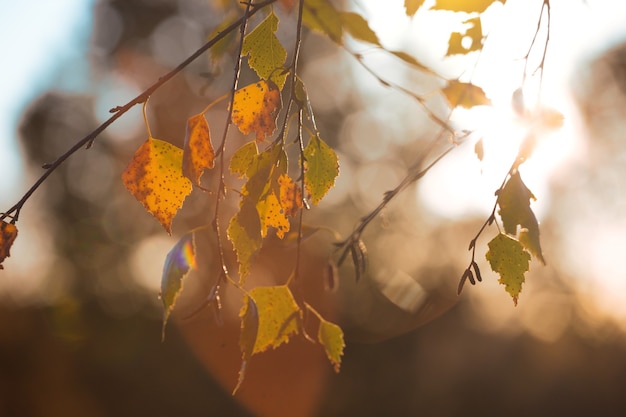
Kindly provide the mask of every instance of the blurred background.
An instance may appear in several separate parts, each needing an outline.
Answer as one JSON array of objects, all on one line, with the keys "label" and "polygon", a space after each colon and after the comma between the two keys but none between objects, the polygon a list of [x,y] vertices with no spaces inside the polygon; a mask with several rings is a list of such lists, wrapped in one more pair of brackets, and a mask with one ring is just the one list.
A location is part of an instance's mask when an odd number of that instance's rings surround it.
[{"label": "blurred background", "polygon": [[[230,362],[239,360],[236,340],[214,336],[219,329],[208,311],[188,324],[170,325],[166,342],[160,343],[161,309],[158,293],[163,260],[182,232],[212,220],[213,198],[194,191],[174,223],[175,236],[169,237],[123,187],[120,176],[132,154],[147,137],[140,108],[133,109],[98,138],[93,148],[76,154],[44,183],[21,212],[18,238],[0,274],[0,416],[285,415],[437,415],[616,415],[626,414],[626,272],[620,260],[626,251],[626,147],[623,142],[626,82],[626,9],[617,1],[601,0],[551,2],[551,30],[540,99],[538,72],[524,85],[529,113],[551,106],[566,116],[561,130],[543,132],[534,156],[522,166],[521,175],[534,195],[547,267],[533,260],[517,308],[484,261],[485,245],[497,231],[492,226],[479,241],[478,258],[485,282],[465,288],[454,307],[432,322],[394,338],[368,344],[348,342],[340,374],[334,374],[319,349],[311,357],[298,355],[298,341],[269,354],[261,373],[295,372],[267,405],[250,387],[234,398],[230,394],[237,371],[219,371],[219,342]],[[3,59],[0,92],[0,210],[9,209],[41,174],[41,164],[52,161],[108,117],[110,108],[124,104],[197,49],[223,21],[236,19],[237,2],[200,0],[61,0],[53,2],[4,2],[0,13]],[[453,288],[471,259],[466,247],[490,213],[498,187],[532,121],[518,116],[511,106],[512,93],[521,86],[525,56],[535,33],[542,1],[512,0],[495,4],[482,16],[483,31],[490,34],[482,55],[445,57],[449,32],[461,30],[468,15],[422,10],[412,20],[406,17],[402,1],[342,3],[367,17],[386,48],[409,52],[446,77],[461,77],[483,87],[494,106],[454,113],[454,126],[475,131],[416,186],[403,193],[375,224],[366,241],[373,261],[384,270],[384,261]],[[404,176],[437,134],[437,127],[414,99],[381,85],[352,56],[320,36],[306,32],[303,45],[302,72],[323,138],[338,150],[342,170],[336,186],[310,218],[346,235]],[[183,146],[186,119],[229,90],[234,60],[227,49],[221,56],[206,54],[151,97],[147,113],[153,136]],[[428,105],[443,118],[448,117],[439,79],[408,68],[385,52],[349,43],[380,76],[428,97]],[[294,15],[276,6],[281,21],[278,36],[291,52]],[[202,301],[210,285],[196,277],[183,295]],[[225,119],[224,108],[208,112],[215,143]],[[528,64],[531,74],[540,62],[545,30],[543,25]],[[473,151],[478,138],[484,141],[485,156],[481,162]],[[325,267],[312,256],[311,272]],[[243,84],[254,78],[244,71]],[[214,184],[210,173],[203,184]]]}]

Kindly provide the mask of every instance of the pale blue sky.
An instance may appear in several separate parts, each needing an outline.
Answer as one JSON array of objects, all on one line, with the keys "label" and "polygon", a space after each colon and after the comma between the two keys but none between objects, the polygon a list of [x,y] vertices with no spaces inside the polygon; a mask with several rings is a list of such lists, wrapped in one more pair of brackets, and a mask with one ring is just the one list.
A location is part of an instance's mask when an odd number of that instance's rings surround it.
[{"label": "pale blue sky", "polygon": [[3,58],[0,75],[0,210],[6,209],[16,201],[28,185],[18,147],[17,128],[21,114],[31,100],[44,91],[53,88],[64,90],[79,91],[85,88],[88,78],[88,63],[84,57],[88,47],[93,0],[24,0],[18,1],[0,0],[0,50]]}]

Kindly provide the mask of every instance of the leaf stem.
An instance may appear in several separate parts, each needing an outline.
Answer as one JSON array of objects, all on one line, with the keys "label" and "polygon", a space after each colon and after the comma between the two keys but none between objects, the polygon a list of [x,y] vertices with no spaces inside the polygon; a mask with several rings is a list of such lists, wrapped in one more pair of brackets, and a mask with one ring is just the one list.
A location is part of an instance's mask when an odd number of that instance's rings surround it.
[{"label": "leaf stem", "polygon": [[550,0],[543,0],[535,32],[528,50],[523,59],[525,61],[523,73],[522,85],[525,84],[528,72],[527,69],[530,55],[534,47],[542,26],[544,11],[545,9],[547,22],[546,21],[547,29],[545,42],[543,46],[542,57],[539,64],[533,72],[533,75],[540,71],[539,90],[541,92],[545,62],[550,38],[551,20],[551,9]]},{"label": "leaf stem", "polygon": [[358,279],[363,271],[365,264],[365,253],[364,246],[361,240],[361,236],[366,228],[388,204],[393,199],[410,185],[422,178],[427,173],[442,159],[457,146],[454,145],[449,147],[433,160],[429,165],[420,170],[422,159],[430,152],[426,152],[424,156],[420,160],[409,172],[401,182],[393,189],[385,193],[382,202],[371,212],[362,218],[349,237],[343,241],[336,243],[337,249],[342,251],[338,263],[339,266],[346,257],[349,251],[352,255],[353,260],[360,260],[355,263],[356,274]]},{"label": "leaf stem", "polygon": [[427,100],[423,97],[393,82],[387,80],[383,78],[364,62],[362,55],[355,52],[344,46],[344,48],[350,55],[356,59],[358,63],[378,81],[382,85],[396,90],[401,92],[416,100],[427,114],[429,118],[441,127],[454,135],[455,133],[454,129],[449,124],[449,123],[441,118],[430,109],[427,104]]},{"label": "leaf stem", "polygon": [[240,39],[234,71],[233,81],[230,96],[227,117],[220,145],[217,151],[219,155],[220,167],[218,189],[216,197],[215,212],[213,220],[213,224],[217,242],[219,260],[221,268],[220,279],[233,283],[237,287],[239,287],[230,276],[226,262],[224,248],[222,241],[222,231],[219,217],[222,199],[224,199],[226,194],[225,173],[225,166],[226,166],[224,154],[227,137],[232,121],[233,106],[234,98],[239,82],[242,62],[243,58],[242,53],[245,35],[249,19],[257,8],[253,9],[253,2],[247,2],[243,17],[239,19]]},{"label": "leaf stem", "polygon": [[149,98],[144,101],[144,102],[142,106],[142,112],[144,121],[146,128],[147,133],[149,138],[152,139],[153,137],[151,133],[151,132],[147,116],[147,106]]}]

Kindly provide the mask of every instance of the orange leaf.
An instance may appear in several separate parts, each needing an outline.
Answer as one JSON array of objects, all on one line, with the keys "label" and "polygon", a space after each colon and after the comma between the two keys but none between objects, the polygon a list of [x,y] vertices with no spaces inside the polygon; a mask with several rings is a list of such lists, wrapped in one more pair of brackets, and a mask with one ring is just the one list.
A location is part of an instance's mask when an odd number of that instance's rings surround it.
[{"label": "orange leaf", "polygon": [[279,89],[272,81],[259,81],[236,91],[233,100],[232,121],[244,135],[255,131],[257,143],[263,142],[267,136],[271,136],[276,128],[276,118],[281,106],[281,98]]},{"label": "orange leaf", "polygon": [[178,210],[182,207],[185,198],[192,191],[192,185],[189,179],[182,175],[183,150],[167,142],[149,137],[136,152],[122,175],[122,179],[125,186],[145,208],[150,213],[160,222],[169,234],[171,234],[171,223]]},{"label": "orange leaf", "polygon": [[200,185],[200,178],[204,170],[214,168],[214,163],[215,153],[211,143],[210,132],[208,123],[203,113],[190,117],[188,120],[183,155],[182,169],[184,176],[188,178],[196,185]]},{"label": "orange leaf", "polygon": [[18,233],[17,227],[13,224],[2,221],[0,223],[0,270],[4,269],[3,268],[2,263],[4,259],[10,256],[10,249],[16,238]]},{"label": "orange leaf", "polygon": [[277,179],[280,186],[280,204],[283,209],[286,216],[296,216],[298,209],[303,208],[302,195],[301,190],[295,182],[286,174],[283,174]]}]

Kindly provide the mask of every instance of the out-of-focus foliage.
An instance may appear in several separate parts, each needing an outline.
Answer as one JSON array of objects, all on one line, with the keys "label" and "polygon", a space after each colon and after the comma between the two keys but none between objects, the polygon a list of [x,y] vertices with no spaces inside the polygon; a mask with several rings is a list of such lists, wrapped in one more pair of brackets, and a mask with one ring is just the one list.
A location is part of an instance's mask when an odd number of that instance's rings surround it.
[{"label": "out-of-focus foliage", "polygon": [[[300,1],[294,33],[293,62],[287,63],[288,52],[277,35],[280,21],[271,1],[244,6],[246,11],[235,24],[224,26],[193,57],[212,47],[218,48],[216,58],[229,49],[223,43],[228,34],[241,27],[241,39],[232,38],[235,64],[234,79],[223,108],[227,114],[220,147],[214,149],[206,113],[221,100],[209,103],[202,112],[187,118],[183,149],[172,143],[153,138],[147,119],[148,98],[171,78],[194,61],[189,58],[127,104],[113,108],[114,116],[55,161],[45,165],[46,173],[32,191],[82,145],[92,146],[98,133],[136,104],[142,103],[148,138],[136,151],[122,174],[123,185],[171,235],[173,221],[194,187],[215,199],[214,217],[193,229],[213,230],[217,243],[217,259],[211,259],[220,268],[206,304],[214,304],[220,318],[222,287],[231,286],[245,297],[241,310],[243,362],[236,387],[241,387],[246,366],[252,355],[280,345],[293,333],[305,333],[303,315],[305,298],[294,300],[288,285],[300,279],[300,255],[304,238],[303,211],[310,203],[317,206],[335,185],[340,163],[336,151],[323,140],[315,120],[315,112],[298,69],[304,26],[326,36],[339,46],[347,47],[347,34],[354,41],[375,47],[404,61],[425,74],[443,78],[409,53],[386,49],[364,16],[352,11],[342,10],[327,0]],[[295,243],[297,250],[293,271],[281,285],[246,288],[249,276],[270,237],[283,239],[291,230],[294,219],[298,219]],[[183,277],[198,266],[199,253],[196,249],[192,231],[184,235],[166,257],[161,292],[164,308],[162,334],[182,288]],[[370,221],[409,184],[423,176],[417,164],[395,191],[386,193],[382,202],[339,247],[343,252],[338,261],[340,266],[350,252],[357,280],[367,272],[367,250],[361,236]],[[459,106],[467,109],[491,103],[481,87],[468,82],[444,78],[445,86],[440,89],[452,110]],[[344,346],[342,329],[311,308],[319,320],[318,337],[334,367],[338,371]],[[466,21],[470,26],[464,34],[451,33],[448,55],[468,53],[482,49],[482,29],[479,16]],[[386,80],[370,69],[377,81],[415,98],[429,116],[445,131],[457,136],[455,129],[431,109],[424,98]],[[432,9],[481,14],[492,2],[476,2],[462,6],[439,0]],[[541,255],[536,221],[516,220],[526,230],[525,241],[533,253]],[[498,203],[507,233],[512,234],[508,213],[513,211],[508,183]],[[239,203],[225,228],[220,226],[230,190],[237,191]],[[237,149],[228,138],[231,123],[244,135],[254,134],[255,140]],[[397,306],[411,305],[410,312],[420,308],[401,299],[386,285],[382,293]],[[231,277],[225,247],[229,243],[235,253],[238,278]],[[239,88],[244,59],[247,68],[256,75],[256,80]],[[216,170],[217,184],[200,186],[200,180],[207,170]],[[2,240],[2,260],[6,257],[17,230]],[[406,12],[413,17],[422,4],[418,2],[406,2]],[[15,221],[28,197],[10,209],[3,217],[14,214]],[[510,272],[500,264],[493,267],[508,284]],[[251,19],[259,10],[268,10],[267,16],[257,23]],[[246,182],[231,184],[227,169]],[[500,249],[493,259],[511,256],[500,244]],[[462,48],[461,37],[473,39],[470,48]],[[472,266],[480,278],[477,263],[472,258]],[[297,144],[298,152],[290,152],[290,144]],[[285,2],[284,7],[290,11],[295,4]],[[304,130],[312,132],[305,141]],[[230,160],[224,154],[235,151]],[[361,54],[352,53],[362,63]],[[397,284],[410,286],[410,280]],[[519,290],[512,295],[516,301]]]},{"label": "out-of-focus foliage", "polygon": [[[369,148],[374,153],[379,145],[391,142],[396,126],[390,123],[384,135],[376,135],[378,143],[368,143],[367,135],[354,135],[362,139],[359,149],[366,157],[359,162],[351,152],[358,144],[350,143],[340,128],[344,117],[362,105],[338,90],[335,95],[334,85],[309,83],[304,71],[317,75],[315,70],[307,68],[307,59],[296,75],[290,59],[294,54],[290,41],[280,31],[294,17],[277,6],[263,19],[252,21],[240,54],[237,54],[238,36],[229,37],[221,44],[220,63],[205,61],[181,76],[172,88],[164,87],[152,97],[149,108],[155,115],[153,128],[157,137],[168,139],[180,155],[182,149],[181,163],[176,165],[176,179],[182,171],[181,183],[197,185],[194,191],[182,199],[186,201],[181,211],[182,200],[175,200],[173,206],[169,195],[156,195],[141,201],[152,215],[170,232],[173,220],[174,231],[184,232],[200,226],[215,239],[215,230],[220,232],[216,239],[223,247],[197,251],[191,234],[186,233],[168,253],[162,275],[163,329],[177,300],[177,308],[183,316],[192,311],[191,320],[221,321],[238,330],[240,356],[244,358],[238,385],[229,377],[235,373],[215,373],[229,391],[235,384],[244,400],[254,387],[259,387],[258,370],[273,358],[273,351],[289,363],[289,350],[301,343],[317,341],[315,354],[325,356],[332,364],[329,368],[339,369],[345,345],[342,320],[336,319],[335,306],[325,306],[319,299],[315,304],[323,316],[304,301],[298,285],[306,286],[310,275],[333,291],[346,288],[327,270],[325,274],[313,268],[293,267],[320,249],[302,245],[315,230],[315,238],[326,232],[326,225],[320,228],[306,224],[309,218],[317,221],[324,217],[315,217],[319,208],[331,226],[349,234],[355,219],[368,213],[362,196],[367,190],[374,198],[383,198],[376,182],[389,174],[393,181],[400,181],[412,156],[396,143],[386,149],[401,154],[378,170],[379,160],[360,150]],[[118,202],[125,198],[111,191],[117,184],[115,181],[104,182],[108,187],[101,194],[90,194],[92,200],[68,211],[69,202],[55,202],[51,210],[58,210],[58,224],[69,220],[76,229],[64,227],[71,235],[60,238],[63,244],[59,246],[69,263],[76,259],[82,266],[56,265],[53,271],[72,271],[88,282],[87,275],[97,276],[98,282],[106,282],[104,270],[116,268],[120,279],[130,278],[118,272],[129,268],[140,240],[154,230],[132,207]],[[360,285],[375,294],[379,303],[392,308],[394,314],[425,305],[430,308],[430,288],[412,277],[455,275],[457,265],[438,265],[450,236],[431,231],[432,225],[423,224],[419,235],[406,220],[404,230],[395,234],[379,233],[372,249],[374,265],[391,265],[399,270],[384,270],[373,277],[362,275]],[[543,262],[537,220],[531,209],[532,194],[514,170],[496,197],[504,232],[516,237],[521,245],[504,244],[490,249],[488,257],[500,279],[516,302],[528,267],[523,267],[524,249]],[[387,50],[361,11],[343,11],[343,5],[327,1],[305,1],[304,22],[313,32],[304,31],[304,42],[310,42],[314,58],[320,32],[339,46],[351,48],[355,42],[391,55],[429,76],[434,73],[421,57],[403,51]],[[484,41],[479,14],[494,2],[466,2],[465,6],[436,1],[433,9],[471,13],[465,22],[466,30],[450,32],[447,55],[464,55],[481,50]],[[470,81],[437,78],[432,88],[439,100],[443,94],[448,106],[441,112],[435,107],[434,114],[444,114],[458,106],[468,109],[491,103],[484,90]],[[110,47],[120,52],[116,60],[141,85],[158,77],[168,69],[141,60],[147,59],[132,48],[139,50],[149,42],[132,42],[129,49],[128,39],[133,39],[128,33],[120,35],[119,45]],[[121,161],[120,155],[130,156],[135,145],[120,142],[96,150],[115,162],[108,166],[108,172],[121,172],[126,160]],[[243,75],[240,77],[245,86],[233,91],[232,117],[229,119],[223,115],[231,109],[222,97],[230,89],[231,61],[243,56]],[[244,135],[252,134],[252,138],[243,138],[231,130],[224,147],[213,149],[208,122],[213,133],[232,121]],[[296,320],[275,319],[275,306],[258,294],[266,289],[289,306]],[[374,367],[379,357],[377,348],[357,347],[355,361]],[[392,403],[363,386],[359,392],[366,393],[370,411],[377,409],[375,399],[379,400],[380,413],[389,412]],[[339,102],[341,99],[345,108],[327,112],[316,110],[320,93]],[[356,181],[342,191],[339,163],[344,176],[363,174],[370,168],[375,173],[359,184]],[[151,177],[135,187],[135,194],[148,194],[155,182],[169,181],[172,175]],[[154,19],[174,13],[174,1],[154,5]],[[165,30],[165,26],[144,27],[150,19],[137,19],[142,24],[128,25],[133,31]],[[413,17],[422,6],[423,1],[405,1],[406,12]],[[392,209],[383,213],[381,223],[392,223],[402,216]],[[221,22],[213,21],[203,29],[202,37],[210,38]],[[407,211],[414,210],[414,216],[432,216],[415,208],[412,202],[401,200]],[[97,205],[105,201],[115,206],[103,216]],[[42,162],[52,161],[64,149],[60,144]],[[268,272],[273,261],[288,271],[281,274]],[[293,250],[289,255],[277,255],[272,252],[277,247]],[[419,270],[414,264],[436,263],[432,270]],[[415,293],[429,302],[424,304],[405,298]],[[237,344],[221,343],[221,356],[226,349],[237,350]],[[228,322],[228,316],[242,312],[241,322]],[[341,398],[329,403],[328,408],[341,409]],[[547,117],[546,125],[557,126],[559,117]],[[438,349],[419,348],[434,356],[445,343],[438,345]],[[211,335],[220,341],[220,327],[211,328]],[[474,148],[479,159],[483,159],[482,142]],[[415,243],[428,234],[428,248]],[[298,111],[302,106],[304,127],[298,125]],[[454,234],[468,232],[467,225],[459,225]],[[109,248],[112,242],[122,246],[117,253]],[[154,172],[153,164],[136,169]],[[153,162],[161,161],[160,155],[144,158]],[[217,202],[223,216],[213,216]],[[215,15],[229,23],[232,15]],[[142,269],[155,260],[143,258]],[[267,346],[263,355],[251,356],[262,351],[255,346]],[[341,200],[332,194],[341,192],[348,196]],[[312,99],[305,93],[304,81],[312,93]],[[162,218],[162,200],[169,200]],[[308,212],[308,203],[322,205]],[[500,234],[495,239],[517,242]],[[463,38],[470,37],[471,45],[465,48]],[[273,333],[263,331],[271,321]],[[97,244],[82,245],[92,237]],[[413,328],[407,327],[394,334],[406,333]],[[392,342],[384,346],[403,350]],[[294,2],[279,2],[298,9]],[[196,309],[198,305],[210,305],[209,309]],[[279,343],[286,334],[290,343]],[[532,151],[523,153],[524,160],[531,156]],[[190,16],[189,10],[180,11],[181,15]],[[362,132],[372,125],[362,123]],[[69,179],[74,185],[80,176]],[[159,39],[179,39],[163,35]],[[236,258],[230,257],[232,244]],[[222,188],[219,177],[226,177]],[[229,299],[238,301],[229,307]],[[363,312],[371,305],[362,304]],[[290,297],[282,297],[287,289]],[[242,6],[234,3],[240,13]],[[220,259],[220,249],[226,254]],[[220,200],[225,193],[229,199]]]}]

